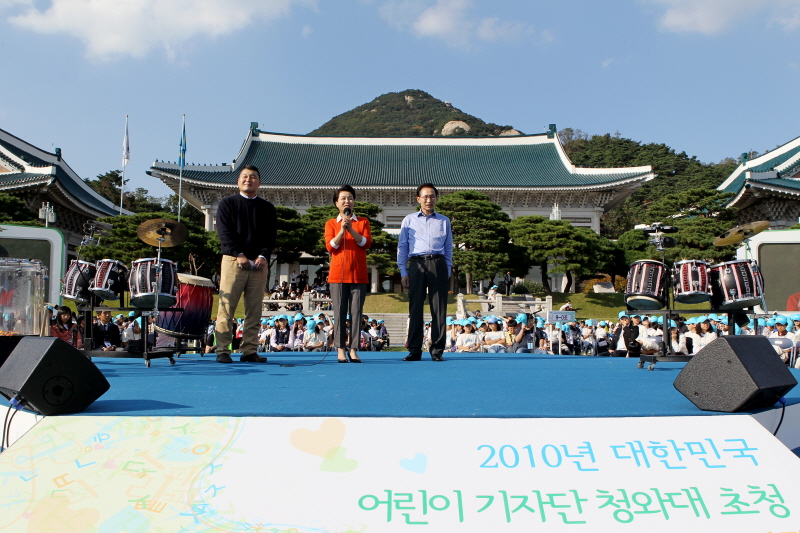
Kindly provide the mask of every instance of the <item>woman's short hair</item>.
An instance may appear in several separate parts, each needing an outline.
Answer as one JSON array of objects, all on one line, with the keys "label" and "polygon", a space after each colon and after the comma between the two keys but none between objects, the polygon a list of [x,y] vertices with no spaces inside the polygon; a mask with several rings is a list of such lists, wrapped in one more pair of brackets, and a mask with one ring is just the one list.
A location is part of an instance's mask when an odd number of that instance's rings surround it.
[{"label": "woman's short hair", "polygon": [[354,201],[356,197],[355,191],[353,187],[347,184],[341,186],[334,192],[333,199],[334,205],[339,200],[339,196],[341,192],[348,192],[352,194]]}]

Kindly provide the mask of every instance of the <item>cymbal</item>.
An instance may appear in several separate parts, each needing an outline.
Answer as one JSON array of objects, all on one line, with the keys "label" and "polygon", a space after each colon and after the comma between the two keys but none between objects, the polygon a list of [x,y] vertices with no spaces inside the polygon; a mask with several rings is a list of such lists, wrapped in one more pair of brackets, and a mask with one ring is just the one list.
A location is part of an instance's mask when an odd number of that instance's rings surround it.
[{"label": "cymbal", "polygon": [[716,246],[723,246],[737,244],[757,234],[762,232],[770,227],[770,223],[767,221],[757,221],[732,228],[714,240],[713,244]]},{"label": "cymbal", "polygon": [[173,247],[181,245],[187,240],[189,233],[188,228],[183,224],[174,220],[158,218],[160,219],[153,219],[143,222],[137,229],[137,235],[144,243],[154,246],[158,246],[160,237],[164,239],[160,242],[162,247]]}]

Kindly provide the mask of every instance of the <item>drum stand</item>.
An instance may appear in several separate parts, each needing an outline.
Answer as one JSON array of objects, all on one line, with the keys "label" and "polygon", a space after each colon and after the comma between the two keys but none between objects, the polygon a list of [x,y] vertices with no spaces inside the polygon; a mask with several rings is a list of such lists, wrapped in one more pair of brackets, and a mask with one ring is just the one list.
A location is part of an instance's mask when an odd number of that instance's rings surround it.
[{"label": "drum stand", "polygon": [[[154,303],[154,307],[152,311],[143,311],[141,316],[148,317],[158,317],[160,314],[158,303],[159,295],[162,285],[162,274],[161,257],[162,243],[166,240],[164,236],[167,232],[164,228],[155,231],[161,235],[157,239],[158,243],[155,269],[156,273],[156,281],[152,283],[152,288],[155,296]],[[142,333],[144,337],[143,348],[143,357],[146,368],[151,366],[151,359],[167,357],[171,366],[175,364],[175,352],[171,349],[168,351],[156,350],[155,346],[158,333],[154,325],[153,328],[153,352],[148,351],[147,340],[150,325],[148,320],[147,328],[142,328]]]},{"label": "drum stand", "polygon": [[[662,341],[659,346],[658,352],[654,354],[640,354],[639,359],[638,368],[642,369],[645,363],[648,363],[648,370],[653,371],[658,362],[688,362],[692,356],[675,354],[672,348],[671,329],[669,322],[671,319],[673,311],[671,301],[672,276],[668,271],[665,277],[666,311],[659,310],[655,311],[649,311],[650,314],[658,314],[663,316],[662,337]],[[653,241],[658,251],[662,252],[662,263],[666,266],[665,251],[665,242],[663,238],[663,234],[657,226]]]}]

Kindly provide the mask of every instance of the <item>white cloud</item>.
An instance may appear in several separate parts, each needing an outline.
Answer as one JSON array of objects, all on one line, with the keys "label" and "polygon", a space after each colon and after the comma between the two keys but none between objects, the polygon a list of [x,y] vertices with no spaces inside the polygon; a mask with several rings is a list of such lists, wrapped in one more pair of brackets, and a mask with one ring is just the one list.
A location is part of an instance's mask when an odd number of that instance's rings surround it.
[{"label": "white cloud", "polygon": [[302,37],[306,38],[310,36],[313,31],[313,29],[308,25],[304,25],[301,31],[301,33]]},{"label": "white cloud", "polygon": [[602,62],[602,68],[604,69],[608,69],[615,60],[614,58],[608,58]]},{"label": "white cloud", "polygon": [[87,57],[96,60],[109,60],[127,56],[142,57],[157,48],[163,48],[172,58],[184,43],[194,38],[216,38],[247,27],[257,21],[268,22],[286,15],[294,4],[315,5],[315,0],[102,0],[52,0],[48,8],[37,8],[32,2],[23,0],[0,0],[0,8],[7,7],[13,3],[28,5],[26,9],[8,19],[11,23],[39,34],[68,35],[83,41]]},{"label": "white cloud", "polygon": [[476,41],[491,42],[515,42],[534,32],[530,26],[522,22],[503,21],[496,17],[476,17],[471,15],[470,11],[473,6],[472,0],[437,0],[432,6],[430,0],[391,0],[381,5],[379,12],[386,21],[399,30],[410,30],[419,37],[423,37],[441,39],[452,47],[467,48]]},{"label": "white cloud", "polygon": [[770,11],[772,15],[772,22],[782,25],[786,30],[793,30],[800,26],[800,0],[643,0],[648,3],[652,3],[666,6],[666,10],[659,20],[659,26],[666,31],[685,33],[699,33],[707,35],[712,35],[720,33],[731,28],[736,22],[766,10]]}]

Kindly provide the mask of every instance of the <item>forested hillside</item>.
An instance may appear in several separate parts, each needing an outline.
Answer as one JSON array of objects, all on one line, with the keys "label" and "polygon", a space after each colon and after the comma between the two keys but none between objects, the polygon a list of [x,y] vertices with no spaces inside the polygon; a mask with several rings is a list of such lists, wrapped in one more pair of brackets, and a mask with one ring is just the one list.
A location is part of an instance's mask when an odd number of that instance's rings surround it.
[{"label": "forested hillside", "polygon": [[[369,102],[335,117],[308,135],[323,136],[432,136],[444,134],[458,136],[494,136],[502,134],[520,134],[510,126],[502,126],[484,121],[466,113],[446,102],[435,98],[422,90],[406,90],[401,92],[389,93],[380,96]],[[452,125],[446,129],[447,122],[460,121],[466,124],[467,128]]]},{"label": "forested hillside", "polygon": [[663,215],[663,210],[659,209],[650,214],[650,209],[668,195],[686,193],[691,190],[707,190],[710,196],[714,194],[713,190],[735,169],[738,163],[730,158],[717,163],[703,163],[683,152],[678,153],[665,144],[651,143],[645,144],[623,137],[618,134],[590,135],[580,130],[565,128],[559,132],[559,136],[569,157],[577,167],[622,167],[651,165],[657,177],[644,185],[619,206],[604,216],[602,233],[611,238],[617,238],[638,223],[651,223],[650,216]]}]

